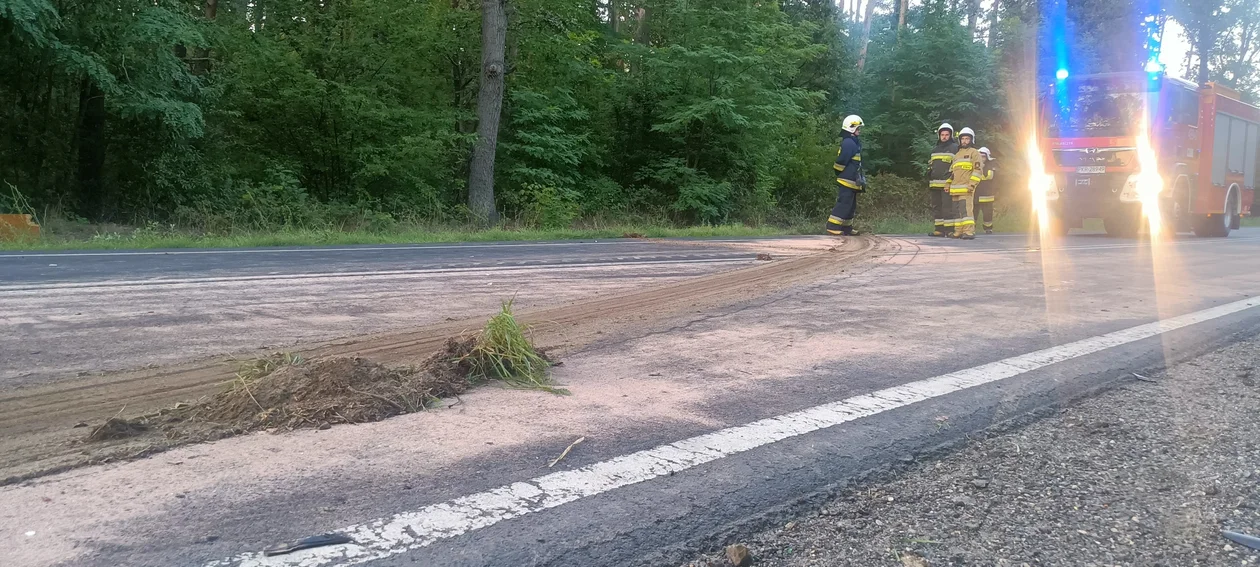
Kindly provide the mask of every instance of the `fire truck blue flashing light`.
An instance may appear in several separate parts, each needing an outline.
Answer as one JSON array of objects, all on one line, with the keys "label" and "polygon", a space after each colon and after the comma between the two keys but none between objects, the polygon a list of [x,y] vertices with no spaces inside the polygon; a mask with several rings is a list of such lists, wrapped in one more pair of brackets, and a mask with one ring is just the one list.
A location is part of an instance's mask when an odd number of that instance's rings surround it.
[{"label": "fire truck blue flashing light", "polygon": [[1164,70],[1164,66],[1156,59],[1151,59],[1146,63],[1145,67],[1145,71],[1148,73],[1154,74],[1162,72]]},{"label": "fire truck blue flashing light", "polygon": [[1056,78],[1061,81],[1066,80],[1069,76],[1069,71],[1064,68],[1060,68],[1056,74]]}]

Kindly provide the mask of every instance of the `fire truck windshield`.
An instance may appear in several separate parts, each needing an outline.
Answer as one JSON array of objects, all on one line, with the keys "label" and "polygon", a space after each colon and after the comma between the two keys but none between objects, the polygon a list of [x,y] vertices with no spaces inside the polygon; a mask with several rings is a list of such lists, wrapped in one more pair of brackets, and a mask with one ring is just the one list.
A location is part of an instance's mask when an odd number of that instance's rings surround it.
[{"label": "fire truck windshield", "polygon": [[1138,128],[1148,92],[1140,85],[1106,82],[1079,82],[1066,84],[1063,94],[1051,93],[1046,100],[1049,117],[1046,133],[1048,137],[1108,137],[1134,135]]}]

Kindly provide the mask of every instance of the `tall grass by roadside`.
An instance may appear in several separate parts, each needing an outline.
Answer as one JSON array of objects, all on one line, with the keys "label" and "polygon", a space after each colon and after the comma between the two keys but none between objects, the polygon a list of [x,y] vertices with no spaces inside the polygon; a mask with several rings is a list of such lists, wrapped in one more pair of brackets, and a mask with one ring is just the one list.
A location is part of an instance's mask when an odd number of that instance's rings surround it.
[{"label": "tall grass by roadside", "polygon": [[401,225],[389,231],[342,231],[323,229],[283,229],[271,231],[246,231],[227,234],[195,234],[168,227],[145,227],[137,228],[112,225],[93,231],[80,228],[60,231],[54,223],[46,226],[44,237],[34,240],[0,242],[0,250],[136,249],[185,248],[229,248],[281,246],[358,245],[385,244],[600,239],[632,237],[652,238],[761,237],[818,232],[803,226],[771,226],[715,225],[679,227],[645,224],[611,225],[594,228],[581,228],[554,230],[504,227],[488,229],[454,225]]},{"label": "tall grass by roadside", "polygon": [[[578,219],[565,228],[542,228],[519,221],[507,221],[489,230],[461,222],[396,221],[348,222],[273,226],[261,229],[247,222],[240,227],[225,226],[211,231],[183,225],[152,222],[137,226],[69,220],[47,212],[38,216],[44,231],[39,239],[0,242],[0,250],[61,250],[227,248],[287,246],[350,245],[596,239],[635,237],[658,238],[681,238],[762,237],[821,234],[829,207],[821,202],[808,213],[781,214],[774,222],[754,225],[736,223],[712,225],[682,226],[654,217],[622,217],[610,222],[607,218]],[[860,229],[874,234],[922,234],[932,229],[925,203],[927,193],[915,184],[894,176],[877,176],[878,183],[860,201],[857,222]],[[1027,213],[1014,203],[998,211],[996,228],[1000,232],[1027,231]]]}]

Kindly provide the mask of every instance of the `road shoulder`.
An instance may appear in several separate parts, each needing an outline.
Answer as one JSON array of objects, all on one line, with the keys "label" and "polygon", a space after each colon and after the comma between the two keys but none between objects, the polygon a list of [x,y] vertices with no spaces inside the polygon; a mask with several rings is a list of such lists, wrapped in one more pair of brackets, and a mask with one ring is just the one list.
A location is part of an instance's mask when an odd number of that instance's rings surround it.
[{"label": "road shoulder", "polygon": [[[1252,338],[1173,366],[1165,371],[1124,382],[1120,386],[1026,426],[977,438],[938,460],[916,463],[887,481],[854,485],[802,516],[765,531],[733,537],[748,545],[757,566],[801,566],[1124,565],[1259,565],[1260,554],[1221,538],[1221,529],[1260,535],[1260,443],[1254,433],[1260,414],[1260,338]],[[730,565],[724,553],[718,550],[685,564],[689,567]]]}]

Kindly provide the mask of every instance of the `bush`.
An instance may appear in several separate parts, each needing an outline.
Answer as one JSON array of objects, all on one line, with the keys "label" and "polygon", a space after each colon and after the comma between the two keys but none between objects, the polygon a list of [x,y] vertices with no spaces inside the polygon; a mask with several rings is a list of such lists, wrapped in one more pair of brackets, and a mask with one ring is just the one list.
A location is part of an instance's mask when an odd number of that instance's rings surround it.
[{"label": "bush", "polygon": [[926,182],[903,177],[889,173],[883,173],[868,178],[868,187],[866,193],[866,202],[858,206],[866,217],[903,217],[909,219],[927,218],[930,214],[930,197]]},{"label": "bush", "polygon": [[29,214],[34,216],[35,212],[26,197],[17,187],[10,183],[5,182],[5,187],[0,188],[0,214]]},{"label": "bush", "polygon": [[580,211],[576,196],[567,191],[563,191],[554,187],[530,184],[524,187],[524,191],[527,201],[525,205],[525,220],[528,225],[549,230],[569,228],[578,216]]}]

